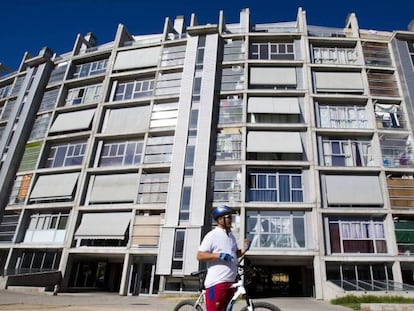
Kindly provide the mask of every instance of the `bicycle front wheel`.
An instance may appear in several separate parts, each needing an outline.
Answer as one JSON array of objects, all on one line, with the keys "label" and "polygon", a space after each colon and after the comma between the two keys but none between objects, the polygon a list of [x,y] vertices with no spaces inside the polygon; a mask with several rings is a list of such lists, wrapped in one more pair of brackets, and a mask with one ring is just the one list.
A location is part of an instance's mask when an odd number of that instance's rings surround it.
[{"label": "bicycle front wheel", "polygon": [[178,303],[173,310],[174,311],[203,311],[203,308],[199,305],[195,305],[196,301],[192,300],[183,300]]},{"label": "bicycle front wheel", "polygon": [[[258,311],[281,311],[278,307],[270,303],[264,302],[253,302],[253,310]],[[248,307],[247,306],[243,308],[242,307],[241,311],[248,311]]]}]

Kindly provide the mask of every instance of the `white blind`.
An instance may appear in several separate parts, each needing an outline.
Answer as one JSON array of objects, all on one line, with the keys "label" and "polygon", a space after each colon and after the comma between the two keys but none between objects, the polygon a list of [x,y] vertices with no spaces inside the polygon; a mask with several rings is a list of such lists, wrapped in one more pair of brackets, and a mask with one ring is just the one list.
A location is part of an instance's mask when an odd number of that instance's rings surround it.
[{"label": "white blind", "polygon": [[363,84],[361,73],[357,72],[314,72],[315,78],[316,87],[317,91],[325,91],[329,92],[338,91],[348,91],[363,92],[364,89]]},{"label": "white blind", "polygon": [[383,203],[382,193],[378,176],[345,175],[326,175],[325,180],[327,192],[327,198],[328,204],[341,205],[339,204],[348,205],[382,205]]},{"label": "white blind", "polygon": [[51,199],[49,200],[62,199],[71,199],[78,179],[79,173],[77,172],[75,173],[55,174],[51,175],[47,175],[39,176],[33,189],[30,196],[30,200]]},{"label": "white blind", "polygon": [[95,109],[89,109],[87,110],[77,111],[59,114],[53,123],[49,132],[51,133],[60,132],[72,131],[79,130],[84,130],[89,129],[92,121],[93,116],[95,112]]},{"label": "white blind", "polygon": [[265,67],[261,68],[257,67],[250,68],[250,84],[271,85],[296,85],[297,81],[296,80],[296,69],[291,67],[277,67],[279,68],[271,67]]},{"label": "white blind", "polygon": [[95,176],[93,185],[89,201],[91,203],[118,202],[134,202],[137,196],[138,192],[138,174],[112,174],[110,175],[99,175]]},{"label": "white blind", "polygon": [[259,113],[280,114],[300,114],[300,110],[298,100],[298,98],[278,97],[250,97],[248,101],[248,113]]},{"label": "white blind", "polygon": [[303,151],[301,139],[299,133],[295,132],[270,132],[250,131],[247,136],[247,152],[275,153],[302,153]]},{"label": "white blind", "polygon": [[125,133],[138,132],[146,130],[149,126],[150,112],[150,106],[140,106],[138,107],[132,107],[120,109],[112,109],[107,112],[108,114],[106,122],[104,126],[104,133],[110,134],[119,133]]},{"label": "white blind", "polygon": [[122,213],[87,213],[82,215],[81,223],[76,231],[75,236],[77,238],[102,239],[119,239],[123,240],[127,229],[131,219],[131,213],[124,212]]},{"label": "white blind", "polygon": [[136,68],[151,67],[157,66],[160,56],[161,51],[161,47],[157,46],[159,47],[144,48],[125,51],[118,52],[113,69],[116,70],[120,70]]}]

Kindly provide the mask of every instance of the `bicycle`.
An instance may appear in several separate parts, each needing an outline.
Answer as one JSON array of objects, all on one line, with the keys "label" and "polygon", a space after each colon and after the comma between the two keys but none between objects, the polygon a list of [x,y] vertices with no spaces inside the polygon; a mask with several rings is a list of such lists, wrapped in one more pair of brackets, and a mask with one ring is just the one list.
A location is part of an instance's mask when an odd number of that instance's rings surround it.
[{"label": "bicycle", "polygon": [[[226,311],[232,311],[234,306],[236,302],[240,297],[244,296],[244,300],[246,304],[240,311],[282,311],[278,307],[270,303],[261,301],[253,301],[248,294],[245,287],[245,279],[249,277],[245,271],[253,268],[247,268],[240,263],[242,259],[240,259],[238,272],[236,280],[231,287],[236,289],[231,299],[226,307]],[[200,293],[196,300],[192,299],[186,299],[179,302],[172,311],[202,311],[206,310],[205,303],[205,294],[204,279],[207,271],[208,270],[205,269],[191,273],[192,276],[199,276],[199,289]]]}]

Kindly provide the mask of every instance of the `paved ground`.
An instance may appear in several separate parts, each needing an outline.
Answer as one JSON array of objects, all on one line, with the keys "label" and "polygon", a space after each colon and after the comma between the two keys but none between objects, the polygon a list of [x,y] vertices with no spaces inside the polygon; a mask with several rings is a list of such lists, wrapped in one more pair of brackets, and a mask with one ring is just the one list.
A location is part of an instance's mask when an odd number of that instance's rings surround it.
[{"label": "paved ground", "polygon": [[[74,294],[64,293],[59,293],[56,297],[49,293],[25,292],[10,290],[0,290],[0,310],[15,311],[35,311],[39,310],[62,311],[118,311],[122,310],[147,311],[172,311],[176,303],[182,298],[176,296],[172,297],[125,296],[120,296],[116,294],[100,293],[78,293]],[[327,302],[317,300],[310,298],[273,298],[271,299],[263,299],[276,305],[283,311],[349,311],[350,309],[339,306],[332,305]],[[238,303],[235,311],[240,309],[242,303]]]}]

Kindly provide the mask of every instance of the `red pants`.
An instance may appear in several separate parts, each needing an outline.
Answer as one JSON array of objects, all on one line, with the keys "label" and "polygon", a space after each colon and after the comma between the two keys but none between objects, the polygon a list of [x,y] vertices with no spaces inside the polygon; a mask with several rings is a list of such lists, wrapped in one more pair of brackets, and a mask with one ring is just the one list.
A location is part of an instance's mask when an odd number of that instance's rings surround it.
[{"label": "red pants", "polygon": [[223,282],[225,283],[220,283],[206,289],[206,303],[207,311],[224,311],[233,294],[234,294],[234,289],[230,287],[233,283],[231,282]]}]

